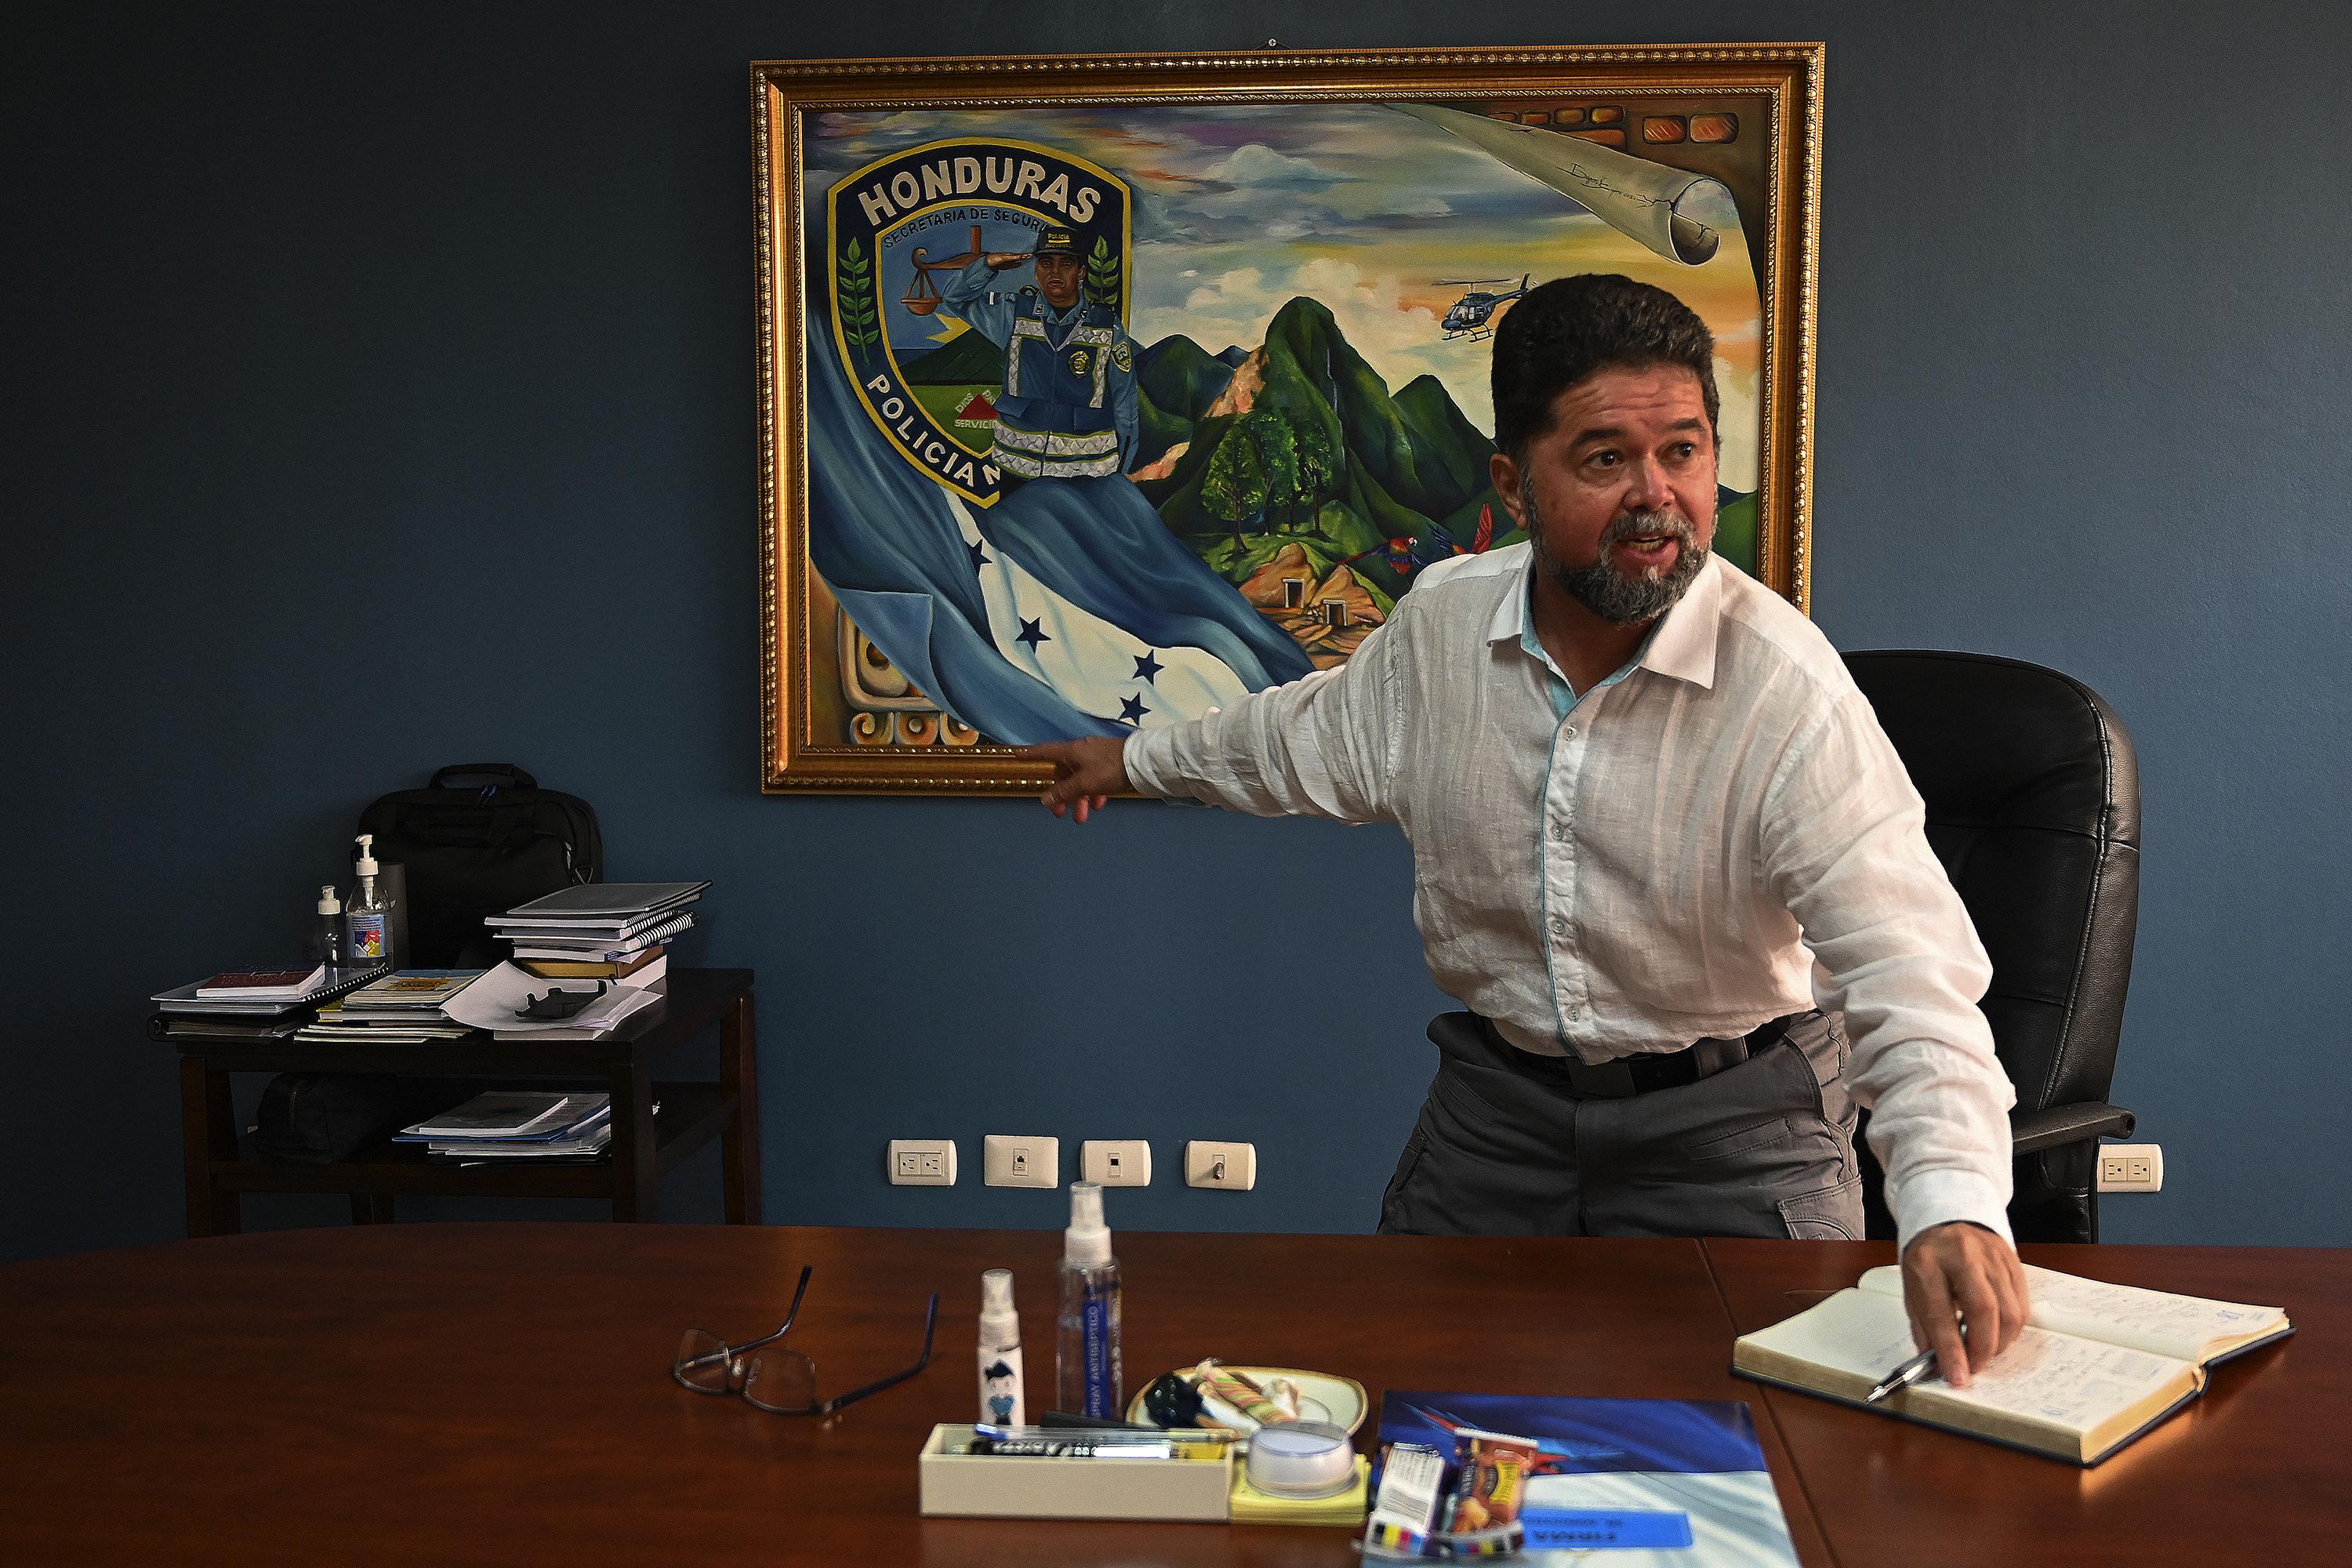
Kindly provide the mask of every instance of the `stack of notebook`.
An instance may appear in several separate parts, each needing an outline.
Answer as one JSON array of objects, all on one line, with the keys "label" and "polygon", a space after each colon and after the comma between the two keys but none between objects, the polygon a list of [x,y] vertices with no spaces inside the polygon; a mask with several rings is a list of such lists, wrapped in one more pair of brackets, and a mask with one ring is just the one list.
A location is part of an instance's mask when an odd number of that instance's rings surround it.
[{"label": "stack of notebook", "polygon": [[569,888],[486,920],[499,936],[512,942],[517,964],[533,976],[546,978],[604,980],[625,986],[648,986],[666,973],[667,944],[694,925],[693,907],[710,882],[592,884]]},{"label": "stack of notebook", "polygon": [[309,1043],[415,1043],[463,1037],[472,1030],[446,1016],[443,1007],[484,973],[478,970],[408,970],[387,975],[320,1009],[315,1021],[301,1028],[296,1037]]},{"label": "stack of notebook", "polygon": [[162,1040],[194,1035],[280,1039],[297,1034],[308,1008],[366,984],[387,973],[384,965],[348,968],[323,967],[228,972],[152,996],[158,1014],[150,1022],[150,1036]]},{"label": "stack of notebook", "polygon": [[603,1158],[611,1137],[609,1098],[605,1093],[493,1091],[478,1095],[456,1109],[401,1131],[394,1142],[425,1144],[429,1158],[456,1161],[520,1160],[582,1163]]}]

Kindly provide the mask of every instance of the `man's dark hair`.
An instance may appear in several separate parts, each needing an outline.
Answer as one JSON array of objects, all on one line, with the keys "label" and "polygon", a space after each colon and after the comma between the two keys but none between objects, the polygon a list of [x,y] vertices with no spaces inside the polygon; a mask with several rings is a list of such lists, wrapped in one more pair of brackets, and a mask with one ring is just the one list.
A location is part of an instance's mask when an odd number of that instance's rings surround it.
[{"label": "man's dark hair", "polygon": [[1710,429],[1718,423],[1719,397],[1713,373],[1713,337],[1705,323],[1688,306],[1664,289],[1614,274],[1584,274],[1552,280],[1530,291],[1508,310],[1495,336],[1491,374],[1496,446],[1518,462],[1528,447],[1549,430],[1558,395],[1602,369],[1678,365],[1691,370],[1699,380]]}]

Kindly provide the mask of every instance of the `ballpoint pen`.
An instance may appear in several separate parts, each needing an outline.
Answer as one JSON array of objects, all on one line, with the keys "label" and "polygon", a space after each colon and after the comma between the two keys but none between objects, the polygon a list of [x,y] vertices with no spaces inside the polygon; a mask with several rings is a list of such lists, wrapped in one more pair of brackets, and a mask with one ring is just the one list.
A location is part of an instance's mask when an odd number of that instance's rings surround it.
[{"label": "ballpoint pen", "polygon": [[1914,1357],[1901,1364],[1868,1392],[1864,1398],[1865,1404],[1876,1404],[1899,1390],[1909,1386],[1934,1373],[1937,1367],[1937,1356],[1931,1351]]},{"label": "ballpoint pen", "polygon": [[[1894,1370],[1864,1396],[1864,1404],[1878,1403],[1895,1392],[1919,1382],[1939,1371],[1936,1352],[1929,1351],[1907,1360]],[[1967,1335],[1967,1325],[1964,1321],[1959,1327],[1964,1342]]]}]

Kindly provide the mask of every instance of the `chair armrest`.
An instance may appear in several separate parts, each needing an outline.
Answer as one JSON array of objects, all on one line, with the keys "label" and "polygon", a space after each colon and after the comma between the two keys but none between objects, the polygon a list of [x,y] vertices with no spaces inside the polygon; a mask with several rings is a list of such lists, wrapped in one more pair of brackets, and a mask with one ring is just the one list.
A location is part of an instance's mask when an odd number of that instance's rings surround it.
[{"label": "chair armrest", "polygon": [[2103,1102],[2083,1102],[2029,1111],[2011,1112],[2012,1153],[2026,1154],[2054,1147],[2105,1137],[2128,1137],[2136,1128],[2135,1113]]}]

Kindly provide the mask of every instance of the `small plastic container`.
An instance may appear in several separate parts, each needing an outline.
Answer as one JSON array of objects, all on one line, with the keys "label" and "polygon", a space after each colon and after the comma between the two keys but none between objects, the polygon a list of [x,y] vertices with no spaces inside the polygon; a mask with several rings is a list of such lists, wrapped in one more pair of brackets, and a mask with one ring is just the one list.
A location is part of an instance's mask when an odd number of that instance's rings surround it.
[{"label": "small plastic container", "polygon": [[1268,1424],[1251,1435],[1245,1473],[1251,1487],[1270,1496],[1305,1500],[1329,1497],[1347,1490],[1356,1483],[1356,1458],[1349,1434],[1338,1426],[1315,1422]]}]

